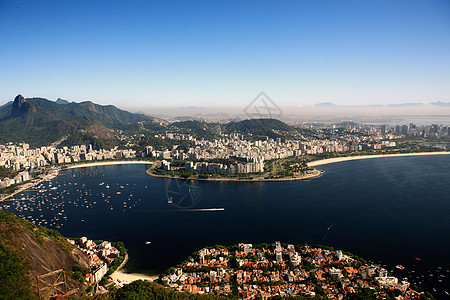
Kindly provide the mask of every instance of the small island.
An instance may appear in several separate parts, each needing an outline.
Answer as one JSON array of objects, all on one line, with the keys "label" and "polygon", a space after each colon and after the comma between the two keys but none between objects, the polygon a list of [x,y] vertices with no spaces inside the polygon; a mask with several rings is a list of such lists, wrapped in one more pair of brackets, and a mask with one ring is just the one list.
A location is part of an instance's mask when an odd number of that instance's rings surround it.
[{"label": "small island", "polygon": [[181,264],[168,270],[159,280],[164,286],[176,291],[198,294],[221,296],[243,299],[267,299],[273,297],[295,297],[299,299],[308,299],[312,297],[319,297],[329,299],[373,299],[377,298],[390,299],[417,299],[428,296],[405,279],[401,280],[389,274],[387,270],[377,265],[372,264],[352,254],[324,246],[295,245],[276,242],[272,244],[264,244],[256,245],[241,243],[237,245],[227,247],[218,245],[213,247],[206,247],[198,251]]}]

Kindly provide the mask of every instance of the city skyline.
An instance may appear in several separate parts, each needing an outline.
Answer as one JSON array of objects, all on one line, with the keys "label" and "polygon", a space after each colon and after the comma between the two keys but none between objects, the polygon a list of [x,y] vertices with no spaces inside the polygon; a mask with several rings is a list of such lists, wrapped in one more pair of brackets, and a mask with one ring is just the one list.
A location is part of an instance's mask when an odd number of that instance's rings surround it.
[{"label": "city skyline", "polygon": [[122,3],[97,1],[88,3],[51,1],[42,3],[12,1],[0,3],[1,34],[4,45],[1,50],[0,101],[6,103],[19,93],[28,97],[61,98],[78,102],[89,100],[102,104],[112,104],[123,108],[204,106],[211,107],[230,106],[239,107],[250,102],[259,92],[264,91],[280,106],[309,106],[323,102],[330,102],[343,106],[421,102],[450,101],[450,59],[447,54],[450,49],[450,5],[444,1],[388,1],[366,2],[353,1],[331,2],[286,1],[281,5],[272,1],[248,1],[244,3],[235,1],[147,2]]}]

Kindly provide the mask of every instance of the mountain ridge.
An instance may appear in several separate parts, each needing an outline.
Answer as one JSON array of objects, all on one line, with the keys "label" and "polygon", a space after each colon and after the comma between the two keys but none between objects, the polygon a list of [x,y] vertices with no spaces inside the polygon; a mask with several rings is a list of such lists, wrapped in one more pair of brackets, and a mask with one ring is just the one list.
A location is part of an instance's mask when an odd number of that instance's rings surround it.
[{"label": "mountain ridge", "polygon": [[139,114],[131,113],[111,105],[104,106],[96,104],[91,101],[85,101],[80,103],[70,102],[60,99],[59,103],[43,98],[25,98],[21,95],[17,95],[12,103],[0,107],[0,142],[21,142],[25,141],[35,146],[43,146],[48,145],[66,136],[82,133],[88,135],[88,139],[92,140],[98,144],[108,144],[106,140],[115,139],[115,131],[139,131],[142,127],[154,132],[159,126],[159,121],[155,118]]},{"label": "mountain ridge", "polygon": [[224,124],[190,120],[170,123],[164,120],[137,113],[132,113],[118,108],[113,105],[100,105],[90,101],[85,101],[78,103],[60,99],[53,101],[41,97],[28,98],[18,95],[13,102],[5,106],[0,107],[0,143],[25,141],[33,146],[45,146],[57,142],[67,146],[83,143],[93,144],[97,148],[109,149],[118,144],[118,136],[122,133],[134,134],[139,133],[145,133],[150,135],[174,130],[176,132],[191,134],[199,138],[211,139],[219,137],[221,133],[240,133],[255,137],[261,137],[266,136],[271,138],[286,137],[296,133],[296,129],[277,119],[254,119],[234,121]]},{"label": "mountain ridge", "polygon": [[450,106],[450,102],[447,102],[437,101],[435,102],[430,102],[426,103],[422,102],[395,103],[385,104],[378,104],[356,105],[341,105],[335,104],[331,102],[327,102],[319,103],[312,105],[312,107],[319,108],[368,108],[377,107],[384,108],[382,107],[389,108],[406,108],[410,107],[431,106]]}]

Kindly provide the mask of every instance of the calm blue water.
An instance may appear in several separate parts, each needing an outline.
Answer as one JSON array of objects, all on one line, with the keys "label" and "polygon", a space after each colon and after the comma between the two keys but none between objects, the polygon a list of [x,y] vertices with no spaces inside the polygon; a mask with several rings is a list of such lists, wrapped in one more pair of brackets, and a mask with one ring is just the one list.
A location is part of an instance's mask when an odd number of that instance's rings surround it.
[{"label": "calm blue water", "polygon": [[[326,171],[322,177],[306,181],[252,183],[220,182],[185,182],[151,177],[145,174],[146,165],[123,165],[83,168],[64,171],[50,183],[18,196],[33,200],[3,202],[2,207],[35,222],[47,222],[46,226],[58,229],[64,236],[123,241],[129,250],[130,260],[125,269],[129,271],[157,274],[178,263],[205,245],[272,242],[277,240],[293,243],[322,244],[352,252],[366,259],[385,265],[398,276],[407,278],[425,288],[450,291],[450,191],[450,156],[431,156],[383,158],[344,162],[319,167]],[[197,211],[201,208],[223,208],[223,211]],[[398,263],[406,266],[404,271],[393,269]]]}]

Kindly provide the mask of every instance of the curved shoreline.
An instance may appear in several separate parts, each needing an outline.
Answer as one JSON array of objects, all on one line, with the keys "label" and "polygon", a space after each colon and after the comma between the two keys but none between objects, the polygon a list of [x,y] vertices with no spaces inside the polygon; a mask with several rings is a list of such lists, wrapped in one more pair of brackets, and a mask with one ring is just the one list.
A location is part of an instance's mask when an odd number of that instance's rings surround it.
[{"label": "curved shoreline", "polygon": [[128,253],[125,253],[125,257],[123,262],[121,264],[116,270],[116,271],[112,273],[114,274],[116,272],[120,271],[126,264],[127,263],[129,258]]},{"label": "curved shoreline", "polygon": [[211,181],[234,182],[273,182],[288,181],[305,180],[319,177],[325,172],[318,169],[314,169],[315,174],[309,174],[302,177],[294,178],[280,178],[266,179],[262,178],[254,179],[249,179],[227,178],[226,177],[220,178],[184,178],[180,176],[162,175],[155,174],[150,171],[152,169],[148,169],[146,172],[148,176],[163,178],[175,179],[186,180],[207,181]]},{"label": "curved shoreline", "polygon": [[[314,174],[310,174],[296,178],[276,178],[268,179],[260,178],[254,179],[222,178],[184,178],[180,176],[160,175],[152,173],[150,168],[146,170],[147,175],[154,177],[176,179],[187,180],[210,181],[242,182],[270,182],[291,181],[313,179],[323,175],[324,171],[319,169],[314,169]],[[314,167],[329,164],[342,162],[355,160],[379,158],[399,157],[410,156],[446,155],[450,154],[450,151],[441,151],[437,152],[424,152],[408,153],[386,154],[365,155],[347,156],[330,158],[309,162],[307,163],[308,167]],[[64,169],[70,169],[88,167],[111,165],[134,164],[153,165],[155,161],[144,161],[132,160],[126,161],[120,160],[122,161],[111,161],[76,164],[68,166]]]},{"label": "curved shoreline", "polygon": [[144,280],[152,282],[160,277],[157,275],[152,276],[144,274],[138,273],[127,273],[122,270],[118,270],[111,274],[110,276],[113,281],[117,281],[120,284],[128,284],[135,281],[140,280]]},{"label": "curved shoreline", "polygon": [[75,164],[67,166],[68,167],[64,169],[70,169],[88,167],[100,166],[109,165],[113,165],[132,164],[153,164],[153,162],[149,161],[143,161],[132,160],[128,161],[104,161],[106,162],[99,161],[98,163],[98,161],[90,163]]},{"label": "curved shoreline", "polygon": [[338,157],[325,159],[314,161],[307,163],[308,167],[313,167],[323,165],[347,161],[356,160],[366,159],[379,158],[393,157],[412,156],[418,156],[437,155],[441,155],[450,154],[450,151],[440,151],[438,152],[423,152],[409,153],[387,154],[366,155],[356,156],[352,156]]},{"label": "curved shoreline", "polygon": [[138,273],[126,273],[126,272],[122,270],[128,261],[129,257],[128,252],[127,254],[126,252],[124,261],[121,264],[110,276],[113,280],[113,281],[117,281],[120,284],[127,284],[137,280],[144,280],[151,281],[151,282],[155,280],[160,276],[156,275],[149,275]]}]

